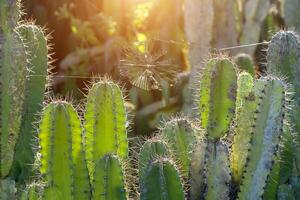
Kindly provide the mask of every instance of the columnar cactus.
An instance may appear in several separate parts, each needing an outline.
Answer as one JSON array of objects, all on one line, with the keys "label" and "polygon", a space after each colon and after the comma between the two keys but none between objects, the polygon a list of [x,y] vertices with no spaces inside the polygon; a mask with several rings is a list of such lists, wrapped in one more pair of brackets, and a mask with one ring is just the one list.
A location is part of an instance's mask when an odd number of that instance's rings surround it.
[{"label": "columnar cactus", "polygon": [[24,86],[29,71],[27,67],[27,59],[24,45],[20,36],[14,29],[19,17],[18,9],[19,7],[17,1],[13,1],[1,0],[0,3],[0,178],[7,176],[11,167],[13,160],[15,146],[18,136],[20,125],[23,102],[25,89]]},{"label": "columnar cactus", "polygon": [[147,140],[143,145],[139,153],[139,157],[138,162],[139,170],[140,184],[141,186],[143,181],[142,178],[146,176],[145,175],[149,162],[150,162],[156,158],[159,157],[167,157],[169,156],[169,152],[167,144],[162,140],[154,139],[149,139],[151,140]]},{"label": "columnar cactus", "polygon": [[19,181],[23,182],[30,176],[31,172],[31,165],[34,161],[34,155],[32,150],[35,128],[34,130],[33,124],[36,120],[36,116],[42,109],[42,104],[44,97],[45,90],[47,85],[48,63],[48,54],[47,39],[44,34],[43,29],[30,23],[18,26],[17,30],[21,35],[23,39],[25,45],[29,60],[30,64],[30,68],[29,77],[26,78],[25,87],[25,94],[23,107],[22,112],[21,127],[20,127],[18,143],[17,143],[15,155],[11,173],[13,177]]},{"label": "columnar cactus", "polygon": [[106,155],[96,162],[95,168],[94,172],[93,189],[92,199],[97,200],[126,200],[127,198],[126,189],[126,185],[124,181],[124,178],[123,171],[121,163],[117,157],[107,154],[109,155]]},{"label": "columnar cactus", "polygon": [[253,78],[250,74],[246,72],[242,72],[238,77],[237,86],[238,84],[237,91],[236,108],[235,112],[234,125],[233,131],[234,135],[233,144],[231,150],[231,156],[230,156],[233,181],[238,184],[240,182],[242,174],[244,170],[244,167],[247,161],[248,154],[248,150],[251,146],[250,142],[252,138],[251,132],[253,131],[253,126],[254,122],[253,115],[257,109],[258,99],[257,94],[261,90],[254,90],[259,87],[254,87],[254,82]]},{"label": "columnar cactus", "polygon": [[267,180],[273,165],[274,160],[278,147],[279,142],[283,127],[285,99],[285,84],[280,79],[269,77],[258,80],[258,84],[263,86],[261,94],[258,98],[260,99],[259,103],[259,107],[254,117],[255,122],[253,127],[252,135],[250,142],[251,146],[247,161],[241,182],[240,189],[238,196],[239,199],[261,199],[262,195],[263,195]]},{"label": "columnar cactus", "polygon": [[50,104],[45,108],[39,128],[40,152],[40,171],[46,183],[46,187],[43,196],[44,199],[90,199],[90,189],[88,172],[85,160],[82,139],[82,132],[80,120],[75,110],[70,104],[63,101],[58,101]]},{"label": "columnar cactus", "polygon": [[189,169],[193,150],[199,139],[199,136],[196,134],[199,134],[199,130],[197,133],[197,128],[190,123],[188,119],[180,118],[175,118],[175,119],[168,121],[162,129],[161,132],[161,136],[167,143],[171,152],[177,160],[177,161],[184,176],[187,178],[189,174]]},{"label": "columnar cactus", "polygon": [[206,190],[202,192],[204,193],[205,200],[211,200],[220,199],[229,200],[229,184],[231,180],[229,162],[229,158],[228,160],[229,153],[227,145],[223,144],[220,142],[215,143],[208,143],[206,153],[205,172],[206,172],[204,176],[205,180],[204,181]]},{"label": "columnar cactus", "polygon": [[179,175],[177,170],[170,160],[163,158],[158,158],[153,160],[148,164],[143,183],[140,187],[141,187],[141,200],[157,199],[174,200],[184,200],[184,192]]},{"label": "columnar cactus", "polygon": [[[294,138],[295,146],[294,151],[297,152],[295,156],[297,168],[299,169],[300,163],[300,119],[300,59],[300,40],[299,36],[297,36],[295,32],[289,31],[280,31],[274,35],[269,46],[267,54],[267,69],[269,73],[277,74],[281,74],[286,77],[288,82],[291,83],[292,90],[294,91],[294,98],[296,106],[292,120],[295,124],[295,127],[297,134],[293,134]],[[300,172],[298,169],[298,173],[300,176]]]},{"label": "columnar cactus", "polygon": [[200,89],[199,93],[200,99],[198,104],[199,108],[201,124],[204,129],[206,129],[208,137],[213,140],[217,140],[224,136],[228,131],[230,126],[229,126],[234,115],[235,103],[236,97],[237,77],[235,68],[233,64],[228,59],[224,58],[216,58],[208,61],[202,73],[200,84]]},{"label": "columnar cactus", "polygon": [[126,127],[126,112],[122,93],[118,85],[108,80],[102,80],[92,86],[87,97],[86,109],[84,118],[85,122],[84,126],[85,130],[86,148],[86,160],[87,158],[89,172],[92,179],[92,177],[96,161],[104,156],[104,155],[112,153],[117,155],[121,159],[127,158],[128,154],[128,147]]}]

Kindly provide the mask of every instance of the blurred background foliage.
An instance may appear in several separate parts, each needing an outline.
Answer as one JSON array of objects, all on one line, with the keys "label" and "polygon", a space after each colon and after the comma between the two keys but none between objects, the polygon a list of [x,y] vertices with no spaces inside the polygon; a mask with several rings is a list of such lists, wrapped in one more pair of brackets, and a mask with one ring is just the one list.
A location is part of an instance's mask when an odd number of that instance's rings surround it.
[{"label": "blurred background foliage", "polygon": [[[162,119],[167,119],[173,116],[182,109],[184,102],[188,102],[188,87],[191,65],[193,65],[191,42],[189,46],[186,41],[190,41],[187,22],[195,20],[202,21],[207,19],[188,19],[189,13],[184,13],[184,6],[193,5],[193,0],[143,0],[23,0],[24,8],[28,18],[35,19],[38,24],[46,27],[51,34],[54,54],[53,71],[55,73],[53,87],[56,94],[69,95],[74,99],[80,101],[84,94],[85,85],[92,79],[87,77],[109,75],[123,85],[128,97],[127,107],[129,111],[131,119],[135,122],[131,134],[148,134],[153,132]],[[213,1],[214,30],[209,27],[197,30],[198,34],[203,35],[202,40],[209,40],[207,47],[214,49],[211,53],[218,53],[213,47],[221,47],[232,46],[251,42],[246,40],[243,34],[248,31],[246,26],[250,26],[259,38],[252,42],[269,41],[273,33],[286,26],[283,11],[283,0],[266,0],[262,2],[268,2],[265,6],[259,5],[264,11],[255,10],[254,15],[259,17],[253,20],[258,23],[258,30],[252,24],[247,22],[247,9],[253,9],[245,0],[227,1],[220,4],[217,0]],[[253,55],[258,71],[262,71],[265,56],[260,52],[266,46],[260,45],[251,52],[245,52]],[[231,23],[234,30],[234,34],[228,31],[228,42],[226,38],[226,30],[230,28]],[[235,55],[237,51],[230,51],[225,54]],[[210,1],[202,0],[203,4]],[[212,35],[210,40],[207,34]],[[237,39],[232,42],[235,35]],[[199,40],[199,45],[203,43]]]}]

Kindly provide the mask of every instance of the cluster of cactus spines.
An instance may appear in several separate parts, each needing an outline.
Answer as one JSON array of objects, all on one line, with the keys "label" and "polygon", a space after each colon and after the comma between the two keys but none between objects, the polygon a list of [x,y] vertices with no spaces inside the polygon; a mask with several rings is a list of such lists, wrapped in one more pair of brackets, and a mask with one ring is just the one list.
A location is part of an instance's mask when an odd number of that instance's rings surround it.
[{"label": "cluster of cactus spines", "polygon": [[257,81],[264,85],[260,96],[257,97],[261,100],[258,102],[259,107],[254,116],[255,122],[253,128],[252,137],[250,142],[251,146],[244,172],[243,173],[238,196],[239,199],[260,199],[263,195],[267,180],[274,163],[274,158],[278,149],[281,134],[282,134],[283,127],[285,99],[285,85],[283,81],[279,79],[271,77],[265,77]]},{"label": "cluster of cactus spines", "polygon": [[199,139],[200,138],[196,135],[200,133],[198,133],[196,127],[192,125],[188,119],[184,118],[174,118],[166,123],[164,127],[162,128],[161,132],[161,136],[167,143],[171,152],[177,160],[177,162],[184,177],[187,178],[189,174],[189,170],[191,158],[192,153],[196,144]]},{"label": "cluster of cactus spines", "polygon": [[237,54],[234,58],[234,62],[238,68],[239,69],[242,71],[245,71],[249,73],[254,77],[255,75],[255,69],[253,61],[250,55],[243,53],[239,53],[241,54]]},{"label": "cluster of cactus spines", "polygon": [[112,153],[116,154],[119,158],[124,159],[128,157],[128,147],[126,127],[126,110],[124,105],[124,101],[120,87],[116,84],[108,80],[104,80],[93,85],[88,94],[87,97],[86,109],[84,118],[85,122],[84,126],[85,130],[86,144],[86,157],[88,164],[89,173],[92,176],[96,160],[107,154]]},{"label": "cluster of cactus spines", "polygon": [[199,103],[200,120],[203,128],[206,129],[208,137],[212,139],[217,140],[226,135],[229,129],[231,121],[234,115],[235,104],[236,96],[237,78],[235,66],[229,59],[225,58],[216,58],[208,61],[202,73],[201,82],[200,80]]},{"label": "cluster of cactus spines", "polygon": [[93,184],[92,199],[97,200],[105,200],[109,199],[114,200],[126,200],[127,198],[126,188],[126,184],[124,181],[123,169],[122,168],[121,162],[118,158],[118,157],[108,154],[107,154],[97,161],[95,166],[93,178]]},{"label": "cluster of cactus spines", "polygon": [[27,186],[20,196],[20,200],[37,200],[41,199],[42,193],[42,185],[38,183],[31,183],[31,184]]},{"label": "cluster of cactus spines", "polygon": [[43,195],[44,199],[53,199],[52,194],[56,193],[60,198],[64,197],[68,199],[90,199],[90,186],[88,172],[84,156],[81,122],[74,108],[70,104],[63,101],[58,101],[49,104],[44,110],[39,129],[40,151],[40,172],[44,178],[46,185],[45,191]]},{"label": "cluster of cactus spines", "polygon": [[205,199],[208,200],[220,199],[229,200],[229,185],[231,180],[231,176],[229,164],[229,150],[227,146],[221,142],[210,142],[207,144],[206,155],[206,160],[204,164],[205,166],[204,170],[205,170],[205,178],[204,182],[205,184],[205,191],[203,191]]},{"label": "cluster of cactus spines", "polygon": [[166,158],[161,158],[159,157],[149,162],[145,174],[144,180],[140,186],[141,188],[141,195],[140,199],[143,200],[155,199],[176,200],[184,200],[185,194],[181,181],[179,174],[174,164],[170,160]]},{"label": "cluster of cactus spines", "polygon": [[29,59],[30,63],[30,70],[29,77],[27,77],[25,84],[25,94],[22,113],[21,125],[19,133],[19,137],[15,152],[14,162],[12,167],[11,174],[16,180],[24,182],[31,174],[31,166],[30,164],[34,162],[34,154],[32,150],[32,146],[34,135],[35,130],[32,124],[37,120],[36,114],[42,110],[42,103],[44,98],[45,90],[47,86],[48,62],[48,52],[47,39],[44,34],[43,29],[31,23],[26,23],[28,24],[23,24],[18,27],[17,30],[21,35],[23,39]]},{"label": "cluster of cactus spines", "polygon": [[[267,70],[271,73],[280,74],[284,75],[289,83],[291,83],[292,89],[295,93],[294,96],[296,107],[294,113],[291,117],[295,125],[295,130],[298,134],[293,134],[295,146],[294,151],[297,152],[295,156],[297,168],[299,169],[300,163],[300,119],[299,121],[300,113],[300,53],[300,39],[298,35],[294,32],[290,31],[280,31],[273,36],[268,49],[267,56]],[[297,172],[300,174],[300,171]]]},{"label": "cluster of cactus spines", "polygon": [[[25,89],[24,88],[26,77],[28,74],[27,58],[25,48],[22,40],[18,32],[15,31],[17,18],[15,15],[19,16],[18,12],[19,8],[18,2],[14,1],[1,0],[0,5],[0,178],[7,176],[12,165],[14,153],[14,148],[18,137],[18,133],[20,126],[22,107]],[[15,14],[11,14],[13,10]]]},{"label": "cluster of cactus spines", "polygon": [[240,183],[241,178],[246,162],[247,162],[248,150],[251,146],[250,142],[252,137],[251,133],[253,129],[254,120],[253,117],[254,114],[257,109],[258,98],[254,86],[254,82],[253,78],[250,74],[246,72],[239,73],[237,84],[237,91],[236,106],[234,122],[234,127],[232,131],[234,136],[232,145],[230,158],[231,162],[232,177],[234,182],[238,184]]}]

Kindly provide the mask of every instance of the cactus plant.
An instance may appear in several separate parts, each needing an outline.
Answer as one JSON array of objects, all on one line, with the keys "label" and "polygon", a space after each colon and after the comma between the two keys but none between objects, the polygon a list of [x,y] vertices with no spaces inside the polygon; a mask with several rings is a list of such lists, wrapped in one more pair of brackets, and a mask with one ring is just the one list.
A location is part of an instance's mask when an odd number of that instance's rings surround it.
[{"label": "cactus plant", "polygon": [[196,144],[199,139],[197,128],[190,123],[188,119],[182,118],[176,118],[167,122],[163,128],[161,130],[161,137],[166,141],[169,146],[169,148],[174,155],[174,156],[177,160],[178,164],[180,167],[180,169],[185,177],[186,178],[188,177],[192,151],[193,151]]},{"label": "cactus plant", "polygon": [[252,134],[253,134],[252,138],[250,142],[251,146],[240,187],[240,191],[238,195],[238,199],[259,199],[262,197],[266,183],[274,162],[274,156],[277,151],[280,137],[282,133],[283,125],[283,118],[285,102],[285,84],[279,79],[270,77],[266,77],[259,80],[264,86],[261,92],[261,96],[258,97],[260,100],[258,109],[254,117],[255,122]]},{"label": "cactus plant", "polygon": [[234,112],[236,96],[237,79],[234,65],[226,58],[216,58],[208,61],[203,71],[200,83],[199,96],[199,109],[201,124],[204,129],[206,129],[208,137],[212,139],[216,140],[224,136],[228,132],[230,123],[234,115]]},{"label": "cactus plant", "polygon": [[0,178],[7,176],[12,165],[14,153],[14,148],[18,137],[18,133],[20,126],[21,115],[24,96],[24,85],[28,72],[27,59],[24,44],[19,34],[14,30],[18,16],[18,1],[13,1],[1,0],[0,5],[0,79]]},{"label": "cactus plant", "polygon": [[49,104],[44,110],[40,125],[39,135],[40,145],[40,172],[43,176],[46,183],[46,187],[44,193],[44,199],[55,199],[55,195],[59,199],[63,198],[68,199],[89,199],[90,195],[90,189],[88,172],[85,160],[82,139],[82,131],[79,117],[74,109],[70,104],[63,101],[59,101]]},{"label": "cactus plant", "polygon": [[141,186],[141,200],[157,199],[184,200],[184,192],[179,175],[177,170],[170,160],[163,158],[158,158],[153,160],[148,164],[144,179],[145,180]]},{"label": "cactus plant", "polygon": [[94,173],[93,192],[92,199],[97,200],[109,200],[107,199],[114,200],[125,200],[127,199],[126,190],[126,184],[124,183],[123,172],[121,164],[119,160],[116,156],[107,155],[103,156],[100,160],[96,162]]},{"label": "cactus plant", "polygon": [[[300,123],[299,119],[300,115],[300,77],[300,39],[298,35],[294,32],[290,31],[280,31],[274,35],[271,41],[268,49],[267,60],[268,61],[267,65],[267,69],[269,73],[278,74],[283,74],[292,85],[292,89],[295,94],[294,97],[296,108],[292,117],[292,122],[295,123],[295,128],[296,134],[293,134],[295,146],[294,151],[297,152],[295,156],[297,168],[299,169],[300,163],[300,155],[299,157],[300,149]],[[298,175],[300,172],[298,169]]]},{"label": "cactus plant", "polygon": [[12,167],[11,174],[16,180],[23,182],[30,176],[31,172],[31,165],[34,161],[34,154],[32,150],[35,128],[34,130],[33,124],[36,120],[36,116],[42,109],[42,104],[46,87],[48,70],[48,54],[47,39],[44,34],[43,29],[31,23],[21,24],[23,25],[18,26],[17,31],[22,37],[25,45],[29,60],[30,64],[30,71],[29,75],[26,80],[25,85],[25,94],[23,107],[22,112],[22,116],[19,137],[16,148],[15,153],[14,162]]},{"label": "cactus plant", "polygon": [[147,140],[143,145],[141,149],[140,148],[138,163],[139,169],[140,185],[142,185],[143,179],[142,181],[142,177],[145,177],[146,169],[147,171],[148,163],[150,162],[154,159],[158,157],[168,157],[169,155],[169,151],[167,145],[163,140],[159,140],[154,138],[154,139]]},{"label": "cactus plant", "polygon": [[127,158],[128,154],[128,147],[126,127],[126,112],[122,93],[118,85],[105,79],[92,86],[87,97],[86,109],[84,118],[85,122],[84,126],[85,130],[86,144],[86,158],[88,163],[88,167],[91,178],[93,173],[96,160],[102,158],[105,154],[114,153],[121,159]]},{"label": "cactus plant", "polygon": [[250,142],[252,138],[251,131],[252,133],[254,121],[253,116],[257,109],[258,99],[258,92],[260,92],[259,87],[254,87],[254,82],[253,78],[250,74],[246,72],[239,73],[237,84],[238,85],[237,90],[236,109],[235,113],[233,133],[234,133],[233,144],[231,149],[231,153],[230,157],[231,161],[231,166],[233,181],[236,183],[240,183],[241,178],[248,155],[248,151],[251,147]]}]

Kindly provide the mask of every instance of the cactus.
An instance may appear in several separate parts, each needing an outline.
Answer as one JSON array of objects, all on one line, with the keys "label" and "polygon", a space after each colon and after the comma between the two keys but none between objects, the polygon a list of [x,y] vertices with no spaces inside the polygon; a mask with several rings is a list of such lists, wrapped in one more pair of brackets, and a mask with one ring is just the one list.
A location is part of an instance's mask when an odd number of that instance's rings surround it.
[{"label": "cactus", "polygon": [[231,166],[233,181],[239,185],[244,168],[248,154],[248,151],[251,147],[250,142],[253,136],[250,134],[253,130],[254,121],[253,116],[255,111],[257,110],[258,98],[257,98],[259,90],[257,92],[257,84],[255,88],[253,78],[250,74],[246,72],[242,72],[238,77],[237,86],[238,84],[237,91],[237,95],[235,117],[234,121],[235,125],[233,129],[234,136],[233,143],[230,156],[231,162]]},{"label": "cactus", "polygon": [[231,120],[234,115],[234,110],[235,106],[237,81],[236,73],[234,65],[226,58],[215,58],[208,61],[203,72],[200,83],[200,89],[199,94],[200,98],[199,102],[200,118],[202,127],[206,129],[209,138],[216,140],[224,136],[228,131]]},{"label": "cactus", "polygon": [[18,142],[16,147],[14,161],[12,168],[11,175],[13,177],[19,182],[23,182],[30,176],[31,172],[31,165],[34,161],[34,156],[32,151],[33,135],[35,130],[32,124],[36,121],[35,115],[42,110],[42,104],[44,97],[45,89],[47,81],[48,57],[48,53],[47,40],[44,34],[42,29],[38,27],[33,24],[27,23],[29,24],[22,24],[17,28],[17,32],[20,33],[24,41],[30,62],[30,73],[26,80],[25,85],[25,97],[23,106],[21,124]]},{"label": "cactus", "polygon": [[266,77],[259,80],[264,86],[261,92],[261,96],[258,97],[260,100],[258,109],[254,117],[255,121],[252,134],[253,134],[251,141],[251,148],[247,160],[240,187],[240,191],[238,195],[238,199],[261,199],[262,195],[263,195],[267,180],[273,165],[275,155],[277,151],[280,137],[282,133],[283,125],[283,119],[285,100],[285,84],[279,79],[271,77]]},{"label": "cactus", "polygon": [[145,177],[145,175],[148,165],[149,162],[152,162],[152,160],[158,157],[166,157],[169,155],[169,151],[167,145],[164,141],[156,139],[149,139],[151,140],[147,140],[143,145],[139,153],[139,157],[138,162],[139,169],[140,185],[144,184],[143,183],[142,177]]},{"label": "cactus", "polygon": [[16,199],[16,194],[17,192],[16,185],[15,181],[8,178],[6,179],[0,179],[0,200],[15,199]]},{"label": "cactus", "polygon": [[116,156],[106,155],[98,161],[96,162],[94,174],[93,191],[92,199],[97,200],[125,200],[127,199],[126,194],[126,184],[124,183],[123,172],[122,167],[119,160]]},{"label": "cactus", "polygon": [[255,70],[254,66],[253,61],[250,55],[242,53],[239,54],[234,57],[234,62],[240,70],[245,71],[249,73],[253,76],[255,76]]},{"label": "cactus", "polygon": [[44,110],[41,122],[40,123],[39,137],[40,143],[40,172],[44,178],[46,185],[43,199],[59,199],[63,198],[68,199],[89,199],[90,195],[90,187],[87,167],[85,161],[82,140],[82,131],[79,117],[74,109],[70,104],[63,101],[57,101],[48,105]]},{"label": "cactus", "polygon": [[[267,69],[269,73],[278,74],[282,74],[286,77],[288,82],[292,84],[292,89],[295,94],[294,97],[296,108],[294,112],[294,116],[292,116],[292,120],[295,124],[295,127],[297,134],[293,134],[295,146],[299,148],[294,148],[294,152],[299,152],[295,154],[296,164],[299,170],[300,162],[300,119],[299,121],[300,113],[300,67],[300,39],[294,32],[290,31],[280,31],[273,36],[268,49],[267,60],[268,61],[267,65]],[[300,171],[297,172],[300,174]]]},{"label": "cactus", "polygon": [[93,85],[89,92],[87,99],[85,117],[85,126],[84,124],[86,135],[86,157],[88,164],[88,169],[92,180],[93,170],[94,172],[95,161],[110,153],[116,154],[121,159],[127,158],[128,154],[128,146],[126,128],[126,112],[122,93],[118,85],[105,79]]},{"label": "cactus", "polygon": [[170,160],[163,158],[157,158],[148,164],[144,179],[145,180],[141,186],[141,200],[157,199],[174,200],[184,200],[184,193],[180,178],[177,170]]},{"label": "cactus", "polygon": [[8,174],[12,164],[14,155],[14,149],[18,136],[18,132],[20,127],[21,113],[24,95],[24,84],[29,71],[27,67],[27,59],[24,45],[19,34],[14,29],[16,15],[18,11],[13,11],[18,8],[17,1],[11,1],[1,0],[0,3],[0,178],[6,177]]},{"label": "cactus", "polygon": [[206,172],[204,181],[206,185],[206,190],[204,195],[206,200],[222,199],[226,200],[227,199],[229,200],[229,187],[228,187],[231,179],[230,175],[229,158],[228,160],[229,152],[227,146],[221,143],[222,142],[219,142],[215,143],[210,143],[207,145],[206,156],[207,154],[207,159],[205,164],[205,168]]},{"label": "cactus", "polygon": [[199,138],[198,136],[197,138],[197,131],[196,127],[191,124],[188,119],[182,118],[175,118],[175,119],[168,121],[164,126],[161,131],[161,137],[166,141],[169,146],[170,151],[173,153],[175,158],[176,158],[184,177],[187,178],[189,174],[189,170],[191,159],[191,154]]},{"label": "cactus", "polygon": [[41,199],[42,190],[42,186],[40,184],[36,183],[31,183],[33,184],[28,185],[24,191],[22,193],[20,197],[20,200],[37,200]]},{"label": "cactus", "polygon": [[206,153],[207,143],[203,137],[202,139],[198,140],[198,141],[192,153],[192,157],[190,165],[190,182],[189,180],[190,190],[189,195],[192,200],[195,200],[200,199],[201,196],[203,199],[203,192],[205,189],[205,171]]}]

